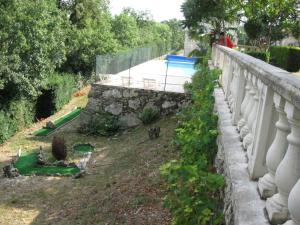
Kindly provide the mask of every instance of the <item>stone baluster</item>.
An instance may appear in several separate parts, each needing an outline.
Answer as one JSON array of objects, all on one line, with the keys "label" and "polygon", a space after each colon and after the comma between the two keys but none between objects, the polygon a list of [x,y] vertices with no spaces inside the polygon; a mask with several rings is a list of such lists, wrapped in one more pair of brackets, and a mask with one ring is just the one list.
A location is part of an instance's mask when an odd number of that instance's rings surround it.
[{"label": "stone baluster", "polygon": [[[255,123],[257,115],[258,106],[259,100],[259,96],[258,83],[259,83],[256,77],[253,77],[253,81],[255,94],[253,98],[254,98],[254,103],[248,119],[248,123],[247,124],[249,131],[248,133],[243,140],[243,145],[244,149],[248,149],[248,147],[252,144],[254,132],[255,127]],[[248,153],[248,158],[249,156],[249,151]]]},{"label": "stone baluster", "polygon": [[232,115],[232,121],[233,125],[237,125],[237,124],[241,117],[241,109],[243,101],[245,94],[245,81],[246,83],[245,72],[246,72],[242,67],[238,66],[238,70],[237,73],[238,73],[236,81],[235,90],[235,100],[232,107],[233,114]]},{"label": "stone baluster", "polygon": [[224,61],[225,59],[224,68],[222,69],[222,73],[220,77],[219,76],[219,81],[222,87],[224,87],[226,83],[226,81],[228,78],[228,74],[229,66],[228,61],[229,61],[228,59],[229,57],[225,55]]},{"label": "stone baluster", "polygon": [[251,154],[248,155],[248,169],[250,178],[254,180],[259,178],[265,175],[267,171],[265,160],[266,159],[267,151],[271,145],[272,140],[274,139],[275,133],[275,122],[272,121],[277,121],[277,114],[275,111],[273,104],[274,93],[272,88],[270,86],[266,85],[259,81],[259,88],[260,96],[258,109],[256,121],[255,129],[253,129],[254,138],[252,143],[250,147],[251,147]]},{"label": "stone baluster", "polygon": [[228,64],[227,70],[224,76],[224,84],[223,86],[225,94],[226,99],[228,99],[228,98],[230,94],[230,86],[232,79],[233,75],[233,71],[234,67],[233,69],[234,62],[231,57],[227,56],[227,66]]},{"label": "stone baluster", "polygon": [[246,123],[245,124],[241,129],[240,132],[240,136],[242,139],[250,132],[249,127],[250,122],[249,118],[254,107],[255,103],[256,88],[254,83],[252,82],[255,81],[256,83],[256,79],[253,75],[251,78],[250,100],[250,103],[246,109],[245,118]]},{"label": "stone baluster", "polygon": [[291,133],[287,136],[288,144],[288,148],[286,153],[283,159],[280,163],[276,171],[275,178],[275,182],[278,189],[278,193],[267,199],[266,206],[269,218],[272,224],[281,224],[289,219],[288,204],[288,198],[289,194],[296,183],[300,177],[300,110],[293,105],[289,102],[286,102],[285,109],[287,116],[291,129]]},{"label": "stone baluster", "polygon": [[245,90],[245,94],[241,107],[241,116],[242,118],[238,121],[237,128],[240,131],[242,127],[246,124],[246,120],[245,116],[246,114],[246,110],[249,105],[250,101],[250,97],[251,83],[251,76],[250,78],[248,74],[247,71],[245,75],[246,83]]},{"label": "stone baluster", "polygon": [[287,136],[289,134],[290,130],[286,114],[284,111],[285,99],[279,95],[275,93],[274,96],[274,102],[276,110],[279,114],[279,118],[276,124],[276,132],[275,137],[271,145],[268,150],[266,158],[266,162],[268,173],[258,180],[258,186],[259,192],[262,198],[267,198],[273,196],[277,192],[277,188],[275,182],[275,175],[277,168],[279,164],[282,160],[285,154],[288,147]]},{"label": "stone baluster", "polygon": [[218,63],[220,51],[216,46],[215,49],[216,47],[215,54],[215,62],[214,66],[217,67],[218,67]]},{"label": "stone baluster", "polygon": [[233,77],[234,75],[233,81],[232,98],[230,104],[230,108],[231,112],[234,112],[234,108],[237,97],[237,93],[239,84],[240,70],[239,64],[235,63],[235,67]]},{"label": "stone baluster", "polygon": [[215,65],[219,68],[221,68],[220,65],[221,65],[220,61],[221,63],[221,52],[218,48],[217,57],[217,65]]},{"label": "stone baluster", "polygon": [[292,220],[290,220],[283,225],[300,225],[300,178],[298,181],[291,191],[288,200],[288,207],[291,217]]},{"label": "stone baluster", "polygon": [[221,52],[220,63],[220,69],[223,70],[224,70],[225,60],[226,56],[225,58],[225,53],[223,52]]},{"label": "stone baluster", "polygon": [[227,101],[228,99],[228,105],[230,110],[232,111],[232,106],[234,99],[234,92],[236,80],[236,62],[234,62],[233,65],[233,70],[232,79],[230,83],[230,96],[229,94]]}]

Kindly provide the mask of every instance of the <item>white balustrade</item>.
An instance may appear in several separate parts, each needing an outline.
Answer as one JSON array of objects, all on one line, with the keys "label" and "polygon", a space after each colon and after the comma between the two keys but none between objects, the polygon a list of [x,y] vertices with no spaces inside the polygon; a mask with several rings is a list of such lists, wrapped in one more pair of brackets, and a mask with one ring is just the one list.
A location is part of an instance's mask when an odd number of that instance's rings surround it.
[{"label": "white balustrade", "polygon": [[291,215],[291,220],[285,223],[284,225],[300,225],[300,178],[298,181],[291,191],[288,200],[288,208]]},{"label": "white balustrade", "polygon": [[238,70],[237,63],[234,62],[233,67],[233,74],[232,81],[230,87],[230,94],[228,100],[228,102],[229,108],[231,112],[233,111],[233,107],[236,97],[236,93],[238,78],[239,75]]},{"label": "white balustrade", "polygon": [[258,189],[262,198],[266,199],[266,209],[268,217],[272,224],[300,225],[300,115],[300,77],[293,76],[288,72],[247,55],[229,48],[223,46],[215,45],[213,48],[213,64],[223,70],[221,81],[229,107],[232,113],[232,124],[236,125],[241,137],[244,148],[247,150],[248,164],[248,170],[251,179],[258,180]]},{"label": "white balustrade", "polygon": [[276,224],[280,224],[284,222],[289,218],[288,205],[288,197],[291,190],[296,183],[300,177],[300,110],[293,105],[289,102],[286,102],[285,109],[287,116],[291,129],[291,133],[287,137],[288,144],[288,148],[286,153],[283,159],[280,163],[276,171],[275,178],[275,182],[279,192],[267,200],[266,207],[270,221]]},{"label": "white balustrade", "polygon": [[232,115],[232,123],[236,126],[238,122],[242,116],[241,113],[242,108],[242,104],[245,94],[245,86],[246,80],[245,76],[246,72],[244,69],[239,66],[238,67],[236,72],[237,74],[236,82],[235,87],[234,93],[235,91],[235,101],[233,102],[232,109],[233,114]]},{"label": "white balustrade", "polygon": [[250,120],[249,120],[251,113],[252,112],[255,105],[255,94],[256,96],[255,84],[252,82],[257,80],[252,78],[255,76],[251,75],[250,86],[250,93],[249,91],[250,99],[249,104],[246,109],[245,116],[245,125],[241,128],[240,133],[240,135],[242,139],[248,134],[250,130],[249,128],[250,124]]},{"label": "white balustrade", "polygon": [[273,121],[277,121],[277,114],[273,106],[273,98],[274,92],[269,86],[265,85],[260,81],[258,87],[259,91],[258,110],[254,128],[252,132],[253,132],[254,136],[253,141],[247,152],[248,160],[248,168],[251,179],[256,179],[262,177],[267,171],[266,165],[265,161],[268,148],[271,144],[271,140],[273,140],[275,135],[275,125]]},{"label": "white balustrade", "polygon": [[266,164],[268,169],[268,173],[258,180],[258,186],[260,194],[263,198],[267,198],[273,196],[277,191],[277,187],[275,183],[275,175],[277,168],[279,164],[282,160],[286,152],[288,146],[287,137],[290,131],[290,129],[286,115],[285,111],[284,113],[285,99],[278,94],[274,94],[274,101],[276,109],[279,115],[279,119],[276,123],[276,134],[271,146],[268,151],[266,158]]},{"label": "white balustrade", "polygon": [[257,86],[257,79],[254,75],[253,80],[253,86],[254,90],[253,101],[253,107],[252,107],[248,118],[247,125],[248,129],[248,133],[245,137],[243,141],[243,145],[244,149],[246,149],[252,144],[253,138],[253,130],[255,127],[255,121],[258,108],[259,92]]},{"label": "white balustrade", "polygon": [[[243,126],[245,126],[246,122],[246,109],[248,105],[249,107],[250,98],[251,80],[250,81],[251,76],[246,73],[245,76],[246,81],[245,92],[245,96],[242,103],[241,108],[241,119],[238,121],[237,128],[240,131]],[[242,88],[243,88],[243,86],[239,87]]]}]

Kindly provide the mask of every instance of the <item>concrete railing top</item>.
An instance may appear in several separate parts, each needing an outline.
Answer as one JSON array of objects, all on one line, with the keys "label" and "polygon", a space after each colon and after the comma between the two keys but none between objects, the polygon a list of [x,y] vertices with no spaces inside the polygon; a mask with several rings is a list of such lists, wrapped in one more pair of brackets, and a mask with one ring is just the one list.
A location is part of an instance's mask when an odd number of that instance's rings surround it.
[{"label": "concrete railing top", "polygon": [[215,45],[216,48],[230,56],[233,60],[239,63],[241,67],[245,69],[257,77],[265,84],[272,88],[275,92],[282,96],[293,104],[298,108],[300,108],[300,77],[292,74],[282,69],[269,64],[261,60],[255,58],[251,56],[227,47],[221,46],[219,45]]}]

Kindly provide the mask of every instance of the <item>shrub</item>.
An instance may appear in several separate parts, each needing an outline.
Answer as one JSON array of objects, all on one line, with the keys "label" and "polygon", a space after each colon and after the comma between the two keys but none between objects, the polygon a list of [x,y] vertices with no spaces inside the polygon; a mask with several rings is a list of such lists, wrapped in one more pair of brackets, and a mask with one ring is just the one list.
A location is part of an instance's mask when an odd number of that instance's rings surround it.
[{"label": "shrub", "polygon": [[34,110],[35,100],[30,101],[26,99],[13,99],[8,102],[4,104],[0,104],[0,122],[1,126],[0,133],[0,144],[2,143],[13,135],[19,130],[25,127],[31,123],[33,122],[35,113]]},{"label": "shrub", "polygon": [[267,61],[267,53],[265,52],[258,52],[250,51],[245,53],[247,54],[261,60],[266,61]]},{"label": "shrub", "polygon": [[90,135],[95,135],[110,136],[114,134],[118,131],[120,127],[118,117],[111,114],[110,113],[102,112],[92,119],[90,121],[84,129],[83,127],[83,132],[84,132]]},{"label": "shrub", "polygon": [[47,85],[46,89],[51,90],[52,90],[53,94],[53,98],[51,100],[54,106],[53,113],[57,111],[62,108],[65,104],[69,102],[73,94],[76,90],[76,79],[74,75],[72,74],[64,73],[62,74],[56,73],[53,74],[48,77],[47,81]]},{"label": "shrub", "polygon": [[144,124],[149,124],[153,122],[157,119],[159,118],[159,111],[157,109],[149,108],[145,108],[141,114],[140,112],[139,118],[143,123]]},{"label": "shrub", "polygon": [[64,139],[60,137],[54,136],[52,140],[52,153],[55,159],[60,160],[65,160],[67,157],[67,148],[66,143]]},{"label": "shrub", "polygon": [[225,184],[224,177],[216,173],[213,164],[217,151],[217,146],[216,142],[217,134],[217,116],[213,114],[214,102],[213,91],[216,84],[216,80],[220,71],[210,71],[206,64],[203,64],[192,78],[192,83],[186,86],[187,91],[192,95],[192,104],[181,110],[178,116],[179,125],[176,130],[176,134],[174,142],[179,152],[179,159],[171,161],[160,168],[162,176],[165,178],[167,185],[167,194],[164,201],[165,207],[170,209],[173,218],[172,225],[217,225],[222,224],[223,220],[222,209],[223,205],[220,193]]},{"label": "shrub", "polygon": [[298,47],[284,46],[271,46],[269,50],[270,52],[271,57],[270,59],[270,63],[276,66],[284,69],[290,72],[298,72],[300,69],[300,48]]},{"label": "shrub", "polygon": [[76,82],[74,74],[68,74],[64,73],[62,74],[56,73],[52,73],[47,79],[45,83],[44,88],[41,92],[41,95],[37,99],[36,111],[36,115],[37,119],[46,118],[53,114],[62,108],[65,104],[69,102],[72,96],[76,89]]}]

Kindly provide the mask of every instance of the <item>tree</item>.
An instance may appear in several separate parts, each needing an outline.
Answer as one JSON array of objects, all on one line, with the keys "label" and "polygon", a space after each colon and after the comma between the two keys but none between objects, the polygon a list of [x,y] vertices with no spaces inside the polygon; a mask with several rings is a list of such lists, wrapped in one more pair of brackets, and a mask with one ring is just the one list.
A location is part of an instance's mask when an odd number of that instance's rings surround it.
[{"label": "tree", "polygon": [[184,33],[183,26],[182,22],[176,19],[172,19],[170,20],[162,22],[166,24],[170,27],[171,31],[171,48],[174,50],[178,50],[183,49],[184,39]]},{"label": "tree", "polygon": [[140,42],[139,29],[137,22],[134,17],[127,13],[128,12],[124,12],[114,18],[113,22],[112,29],[120,45],[126,49],[129,48],[134,48],[138,46]]},{"label": "tree", "polygon": [[184,15],[185,19],[183,23],[185,27],[198,33],[203,33],[207,32],[207,28],[212,29],[218,32],[223,29],[225,29],[225,22],[231,22],[236,19],[237,11],[241,8],[236,4],[232,4],[232,0],[186,0],[182,6],[182,11]]},{"label": "tree", "polygon": [[[261,42],[263,41],[268,48],[273,42],[281,39],[285,36],[290,32],[290,28],[295,27],[299,20],[296,7],[297,3],[297,0],[250,0],[241,5],[244,11],[244,14],[248,20],[245,24],[245,29],[250,39],[262,39]],[[261,27],[257,32],[256,38],[254,37],[248,32],[247,25],[249,28],[249,23]],[[252,34],[254,31],[252,28]]]},{"label": "tree", "polygon": [[66,15],[59,10],[55,2],[43,1],[19,1],[15,0],[9,1],[0,0],[0,25],[1,29],[0,42],[0,91],[2,96],[13,98],[23,96],[36,96],[43,85],[43,82],[48,74],[52,73],[58,66],[62,64],[65,59],[65,44],[66,32],[68,25],[65,20]]},{"label": "tree", "polygon": [[67,47],[67,60],[59,70],[76,73],[80,73],[87,79],[91,78],[92,74],[95,69],[95,61],[96,55],[98,55],[116,52],[119,47],[112,31],[112,19],[108,10],[108,2],[105,0],[74,0],[65,9],[70,16],[69,19],[71,24],[66,43]]}]

